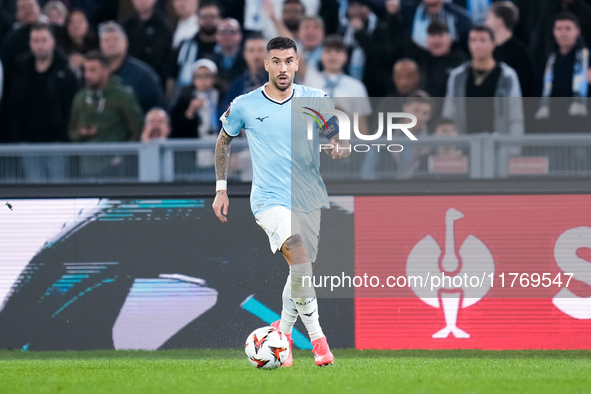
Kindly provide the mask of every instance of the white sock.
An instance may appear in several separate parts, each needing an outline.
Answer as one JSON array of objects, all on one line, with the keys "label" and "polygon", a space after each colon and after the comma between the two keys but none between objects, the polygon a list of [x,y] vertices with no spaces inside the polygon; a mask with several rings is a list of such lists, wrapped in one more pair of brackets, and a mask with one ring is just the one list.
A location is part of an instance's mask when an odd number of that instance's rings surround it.
[{"label": "white sock", "polygon": [[280,325],[280,330],[284,333],[288,335],[292,334],[292,329],[297,319],[298,315],[298,311],[296,306],[294,302],[291,298],[291,276],[289,274],[283,291],[282,298],[282,309]]},{"label": "white sock", "polygon": [[304,289],[303,277],[307,276],[312,277],[312,263],[303,263],[305,264],[291,265],[292,297],[300,317],[306,328],[311,341],[324,337],[319,321],[318,305],[316,297],[314,286],[307,286]]}]

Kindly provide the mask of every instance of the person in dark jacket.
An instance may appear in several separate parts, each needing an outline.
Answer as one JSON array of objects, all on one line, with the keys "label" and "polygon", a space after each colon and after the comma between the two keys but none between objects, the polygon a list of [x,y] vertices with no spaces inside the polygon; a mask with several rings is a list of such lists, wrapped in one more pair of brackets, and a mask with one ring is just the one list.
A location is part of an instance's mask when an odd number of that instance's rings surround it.
[{"label": "person in dark jacket", "polygon": [[508,1],[500,1],[493,4],[489,10],[486,25],[493,30],[495,37],[495,49],[493,54],[495,59],[500,62],[504,62],[515,70],[519,78],[523,98],[533,96],[534,86],[534,74],[533,63],[526,46],[513,35],[513,30],[517,24],[519,19],[519,10],[514,4]]},{"label": "person in dark jacket", "polygon": [[215,61],[218,71],[218,75],[216,83],[222,95],[226,93],[230,86],[231,81],[245,71],[247,67],[246,63],[242,55],[241,44],[242,40],[241,27],[237,20],[229,18],[221,20],[217,27],[216,36],[216,40],[217,44],[215,48],[215,52],[211,60]]},{"label": "person in dark jacket", "polygon": [[124,30],[120,25],[115,22],[111,21],[102,24],[99,28],[99,36],[101,52],[111,61],[111,69],[114,74],[120,77],[124,84],[132,88],[141,106],[144,113],[154,107],[164,107],[164,93],[158,76],[150,66],[140,60],[128,55],[128,46],[129,42]]},{"label": "person in dark jacket", "polygon": [[112,74],[108,57],[97,51],[92,51],[87,54],[84,65],[85,71],[85,88],[78,91],[74,98],[69,128],[70,137],[73,141],[86,142],[111,142],[138,141],[141,131],[143,114],[135,97],[128,87],[123,85],[120,78]]},{"label": "person in dark jacket", "polygon": [[366,86],[369,97],[380,97],[387,95],[388,85],[383,82],[388,80],[388,75],[392,62],[392,56],[388,42],[388,26],[378,18],[366,1],[356,0],[349,0],[349,5],[347,10],[349,23],[344,35],[344,41],[347,48],[348,63],[345,67],[347,74],[362,81]]},{"label": "person in dark jacket", "polygon": [[69,14],[66,20],[65,28],[66,32],[61,43],[58,42],[58,46],[62,49],[67,56],[71,68],[78,78],[80,82],[83,82],[83,65],[86,53],[99,48],[98,38],[90,26],[87,18],[85,12],[79,9],[74,9]]},{"label": "person in dark jacket", "polygon": [[[433,97],[445,97],[447,85],[447,81],[451,70],[460,65],[467,59],[467,55],[459,48],[459,45],[453,45],[451,37],[447,25],[439,21],[433,21],[428,28],[428,42],[426,50],[414,45],[407,55],[418,63],[421,75],[420,79],[423,90]],[[440,108],[439,102],[434,100],[432,104],[434,107],[434,113],[438,113]]]},{"label": "person in dark jacket", "polygon": [[[563,12],[569,12],[576,16],[579,22],[581,32],[581,36],[585,45],[591,45],[591,6],[583,0],[540,0],[536,6],[541,10],[536,29],[530,32],[531,36],[530,44],[532,53],[532,59],[537,60],[534,64],[536,74],[535,79],[537,81],[541,80],[544,74],[545,68],[545,64],[541,59],[546,59],[556,50],[554,32],[554,26],[557,16]],[[542,94],[542,88],[540,85],[535,93],[536,96]]]},{"label": "person in dark jacket", "polygon": [[68,141],[67,127],[73,98],[78,88],[75,76],[69,68],[66,58],[55,50],[55,39],[50,26],[42,23],[32,26],[30,40],[31,53],[23,53],[16,61],[17,66],[12,80],[11,89],[6,98],[8,111],[7,113],[10,142],[63,142]]},{"label": "person in dark jacket", "polygon": [[170,57],[171,51],[173,34],[171,26],[160,12],[155,9],[156,0],[133,0],[134,14],[122,24],[129,40],[129,47],[128,54],[146,63],[152,67],[160,77],[161,81],[165,81],[165,61]]},{"label": "person in dark jacket", "polygon": [[[55,50],[56,44],[51,27],[46,24],[36,24],[31,28],[30,39],[31,53],[24,53],[17,60],[10,91],[6,97],[8,141],[13,142],[65,142],[69,140],[67,131],[73,97],[78,87],[76,77],[70,69],[67,60]],[[49,181],[63,181],[65,176],[65,161],[63,156],[36,157],[25,157],[22,162],[26,178],[32,182]]]},{"label": "person in dark jacket", "polygon": [[538,109],[535,115],[538,124],[536,128],[537,132],[550,132],[554,133],[581,132],[589,133],[589,107],[588,103],[589,89],[589,78],[591,59],[591,54],[582,37],[580,22],[576,15],[569,12],[559,13],[556,19],[553,31],[555,39],[555,49],[546,60],[543,81],[543,89]]},{"label": "person in dark jacket", "polygon": [[16,58],[21,54],[30,50],[29,45],[29,38],[32,25],[38,22],[46,22],[47,18],[41,14],[40,8],[37,0],[18,0],[16,13],[19,27],[7,34],[3,41],[0,52],[4,66],[5,75],[7,76],[7,82],[11,81]]}]

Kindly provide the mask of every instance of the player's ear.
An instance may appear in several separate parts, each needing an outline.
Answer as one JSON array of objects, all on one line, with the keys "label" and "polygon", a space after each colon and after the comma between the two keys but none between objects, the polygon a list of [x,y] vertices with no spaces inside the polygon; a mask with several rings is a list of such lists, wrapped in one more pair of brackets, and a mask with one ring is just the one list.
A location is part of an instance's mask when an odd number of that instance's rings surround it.
[{"label": "player's ear", "polygon": [[299,68],[299,57],[296,56],[295,59],[295,71],[297,72]]},{"label": "player's ear", "polygon": [[267,59],[265,57],[264,62],[264,67],[267,72],[269,71],[269,67]]}]

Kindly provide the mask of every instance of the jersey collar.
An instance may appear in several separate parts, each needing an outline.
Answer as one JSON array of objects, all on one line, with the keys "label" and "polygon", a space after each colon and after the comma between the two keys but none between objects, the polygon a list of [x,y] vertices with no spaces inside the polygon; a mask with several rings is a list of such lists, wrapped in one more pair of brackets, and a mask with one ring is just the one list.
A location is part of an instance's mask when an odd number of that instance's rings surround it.
[{"label": "jersey collar", "polygon": [[261,88],[261,92],[265,98],[271,101],[276,104],[282,105],[288,102],[294,97],[295,93],[295,83],[291,96],[283,101],[278,101],[274,99],[267,95],[265,91],[265,87],[270,83],[268,82],[266,82]]}]

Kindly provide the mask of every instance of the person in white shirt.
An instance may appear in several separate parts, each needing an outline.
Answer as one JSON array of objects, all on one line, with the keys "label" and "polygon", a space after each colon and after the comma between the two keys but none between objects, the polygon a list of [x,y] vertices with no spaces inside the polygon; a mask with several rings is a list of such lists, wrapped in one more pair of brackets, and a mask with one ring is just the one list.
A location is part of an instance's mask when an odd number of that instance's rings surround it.
[{"label": "person in white shirt", "polygon": [[173,48],[177,48],[183,40],[192,38],[199,30],[197,11],[199,4],[199,0],[174,0],[172,2],[175,14],[179,19],[173,37]]},{"label": "person in white shirt", "polygon": [[303,84],[312,87],[321,89],[327,93],[333,100],[335,107],[343,111],[352,118],[353,111],[359,115],[359,129],[363,134],[368,134],[368,121],[367,117],[373,112],[366,88],[362,82],[344,73],[343,68],[347,61],[347,54],[345,45],[341,36],[336,34],[327,36],[325,40],[321,57],[321,61],[323,68],[322,72],[312,67],[308,69]]},{"label": "person in white shirt", "polygon": [[[269,16],[270,11],[274,14],[274,18],[279,21],[283,20],[284,0],[245,0],[244,17],[244,22],[243,26],[246,31],[254,31],[261,32],[267,40],[286,32],[278,32],[275,24]],[[320,8],[320,0],[301,0],[307,16],[313,16],[317,15]]]}]

